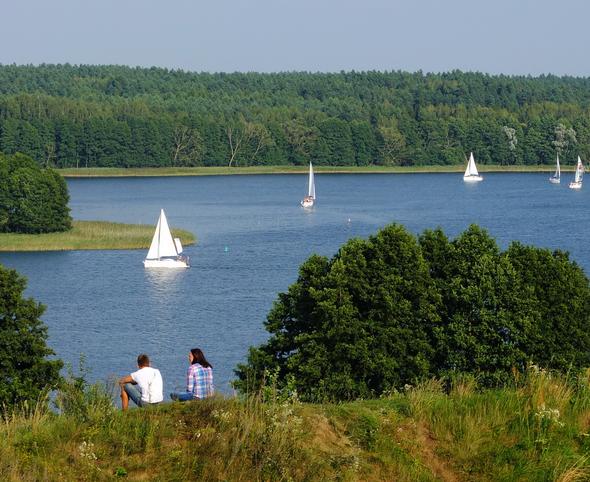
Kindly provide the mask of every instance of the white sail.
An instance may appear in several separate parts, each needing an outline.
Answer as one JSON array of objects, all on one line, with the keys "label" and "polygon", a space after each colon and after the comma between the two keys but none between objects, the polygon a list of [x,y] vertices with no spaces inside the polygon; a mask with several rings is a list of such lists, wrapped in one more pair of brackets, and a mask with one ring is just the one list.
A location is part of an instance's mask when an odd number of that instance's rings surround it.
[{"label": "white sail", "polygon": [[181,254],[183,251],[183,249],[180,238],[174,238],[174,241],[178,254]]},{"label": "white sail", "polygon": [[575,181],[576,183],[580,183],[582,182],[584,169],[582,162],[579,156],[578,157],[577,165],[575,175]]},{"label": "white sail", "polygon": [[556,162],[556,170],[554,174],[549,179],[550,182],[554,184],[559,184],[560,182],[560,169],[559,156],[557,153]]},{"label": "white sail", "polygon": [[313,168],[311,162],[310,163],[309,177],[308,196],[315,200],[316,198],[315,188],[314,175]]},{"label": "white sail", "polygon": [[470,157],[469,160],[464,176],[478,176],[479,174],[477,169],[476,166],[474,158],[473,153],[470,153]]},{"label": "white sail", "polygon": [[165,214],[162,208],[160,215],[148,254],[146,259],[159,259],[163,257],[176,256],[178,255],[177,249],[171,234]]},{"label": "white sail", "polygon": [[156,228],[146,259],[159,259],[159,247],[160,227],[161,223],[159,217]]}]

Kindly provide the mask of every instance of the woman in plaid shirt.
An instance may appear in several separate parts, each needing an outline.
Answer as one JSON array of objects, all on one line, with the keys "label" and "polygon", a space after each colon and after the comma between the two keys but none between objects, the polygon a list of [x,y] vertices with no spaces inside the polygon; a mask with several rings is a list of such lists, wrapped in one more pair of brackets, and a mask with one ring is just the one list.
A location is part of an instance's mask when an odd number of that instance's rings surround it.
[{"label": "woman in plaid shirt", "polygon": [[198,348],[192,348],[188,355],[190,365],[187,371],[187,387],[186,392],[176,393],[171,393],[170,396],[173,400],[185,401],[195,399],[203,399],[213,395],[214,392],[212,366],[206,359],[202,351]]}]

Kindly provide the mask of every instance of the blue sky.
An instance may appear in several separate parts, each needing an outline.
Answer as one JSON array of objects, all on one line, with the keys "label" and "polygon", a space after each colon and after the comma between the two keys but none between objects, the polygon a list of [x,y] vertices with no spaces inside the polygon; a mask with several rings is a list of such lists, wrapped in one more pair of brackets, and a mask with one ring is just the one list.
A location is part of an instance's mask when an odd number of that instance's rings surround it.
[{"label": "blue sky", "polygon": [[589,36],[586,29],[590,16],[590,0],[493,0],[389,0],[208,0],[100,0],[5,0],[0,11],[0,63],[30,63],[117,64],[179,68],[192,71],[224,72],[243,71],[287,71],[394,70],[437,72],[457,69],[493,73],[537,75],[543,73],[590,76]]}]

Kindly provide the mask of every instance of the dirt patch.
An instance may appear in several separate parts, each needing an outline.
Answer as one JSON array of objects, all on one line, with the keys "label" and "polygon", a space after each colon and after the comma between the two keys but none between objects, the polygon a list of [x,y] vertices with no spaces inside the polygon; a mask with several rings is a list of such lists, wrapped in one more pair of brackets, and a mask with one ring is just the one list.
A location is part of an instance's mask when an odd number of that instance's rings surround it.
[{"label": "dirt patch", "polygon": [[463,480],[461,476],[454,471],[450,464],[436,453],[437,440],[424,422],[412,422],[401,425],[397,430],[397,437],[405,442],[404,445],[412,446],[411,450],[424,466],[428,468],[437,479],[447,482],[459,482]]},{"label": "dirt patch", "polygon": [[323,415],[313,415],[309,417],[310,421],[310,426],[313,430],[313,434],[311,444],[318,450],[327,453],[337,453],[341,455],[350,455],[355,454],[357,450],[348,438],[342,432],[338,433],[328,419]]}]

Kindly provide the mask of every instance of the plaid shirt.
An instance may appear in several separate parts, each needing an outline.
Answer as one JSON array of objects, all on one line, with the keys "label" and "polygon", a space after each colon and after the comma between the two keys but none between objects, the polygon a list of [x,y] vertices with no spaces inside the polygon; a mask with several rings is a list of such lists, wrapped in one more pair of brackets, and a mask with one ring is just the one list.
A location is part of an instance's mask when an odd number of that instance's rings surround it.
[{"label": "plaid shirt", "polygon": [[192,393],[194,398],[203,399],[212,395],[214,391],[213,384],[213,375],[211,367],[206,368],[197,363],[194,364],[190,365],[187,372],[187,392]]}]

